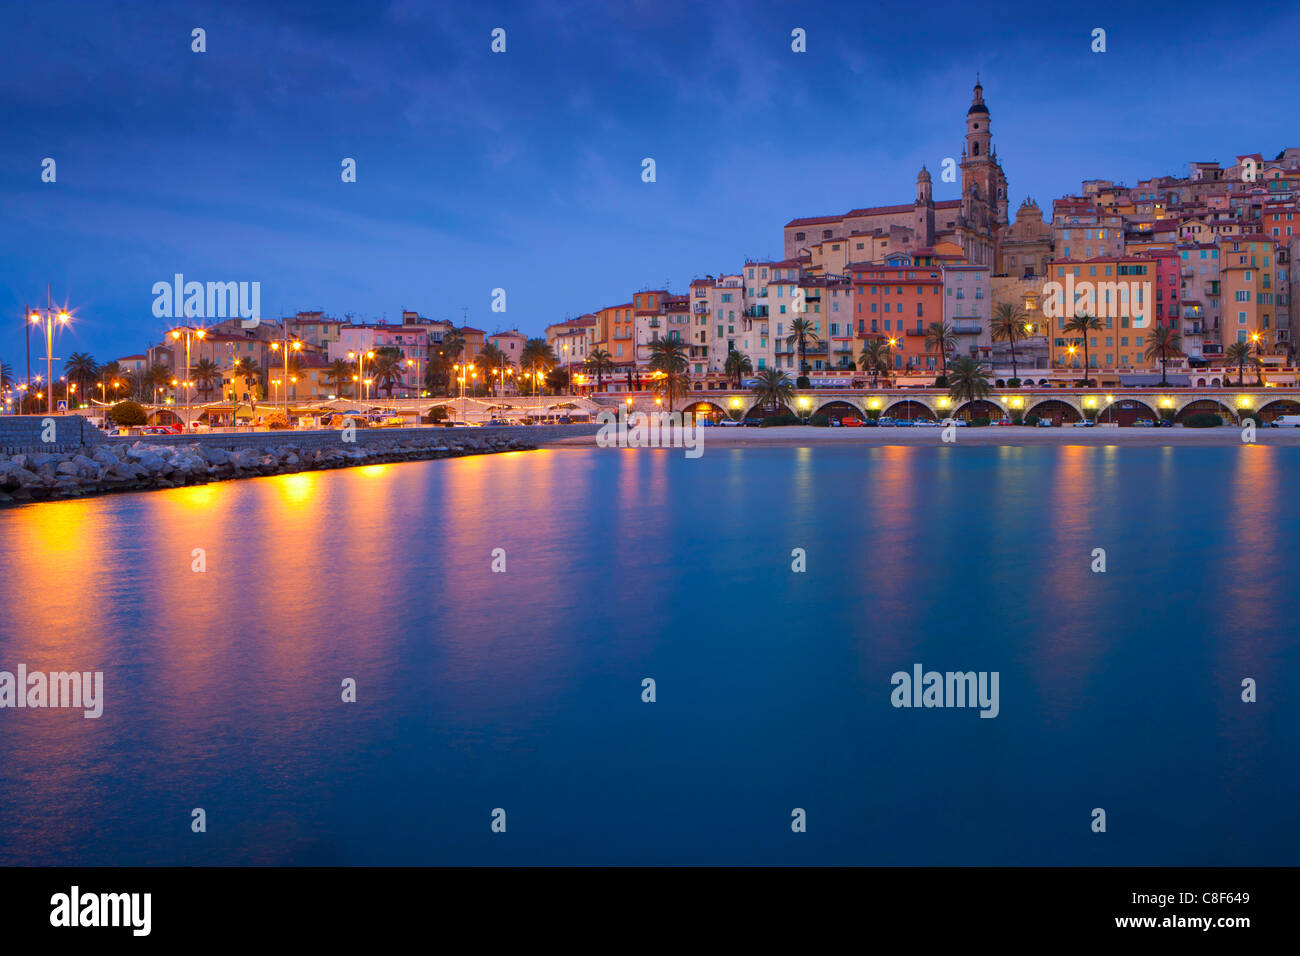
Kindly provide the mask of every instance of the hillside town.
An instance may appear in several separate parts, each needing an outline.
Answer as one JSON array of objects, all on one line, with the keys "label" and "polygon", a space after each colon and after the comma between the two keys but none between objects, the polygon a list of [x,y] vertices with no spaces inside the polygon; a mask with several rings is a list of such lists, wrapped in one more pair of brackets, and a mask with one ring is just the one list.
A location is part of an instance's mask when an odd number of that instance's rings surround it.
[{"label": "hillside town", "polygon": [[[686,392],[746,387],[767,370],[779,370],[808,388],[934,385],[959,356],[977,360],[995,386],[1219,386],[1234,369],[1277,384],[1296,385],[1290,287],[1299,280],[1300,148],[1237,155],[1230,164],[1192,160],[1184,176],[1158,176],[1130,186],[1097,178],[1044,207],[1026,197],[1010,218],[1009,190],[992,135],[992,115],[977,82],[967,111],[960,159],[944,160],[947,175],[960,182],[961,199],[934,200],[934,173],[920,169],[911,202],[796,218],[784,225],[782,260],[754,261],[693,279],[683,291],[652,287],[547,326],[543,338],[508,329],[492,332],[403,309],[399,322],[366,321],[309,310],[275,321],[232,320],[160,329],[160,341],[106,363],[77,352],[59,369],[53,392],[70,406],[130,397],[151,404],[230,399],[309,402],[346,398],[416,398],[438,394],[639,393],[654,386],[656,342],[671,341]],[[8,411],[45,404],[49,376],[39,358],[25,373],[7,367]]]}]

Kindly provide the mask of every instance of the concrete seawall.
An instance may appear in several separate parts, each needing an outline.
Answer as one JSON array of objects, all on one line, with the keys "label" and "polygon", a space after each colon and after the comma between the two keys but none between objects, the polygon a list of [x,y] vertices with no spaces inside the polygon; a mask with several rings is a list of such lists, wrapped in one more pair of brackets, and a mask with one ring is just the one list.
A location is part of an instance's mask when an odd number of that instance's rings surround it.
[{"label": "concrete seawall", "polygon": [[120,438],[106,436],[76,416],[57,417],[54,432],[42,415],[0,422],[0,507],[63,498],[206,483],[214,481],[390,462],[413,461],[531,449],[564,438],[596,434],[597,425],[452,428],[356,429],[355,440],[345,442],[341,431],[285,431],[227,434],[174,435]]}]

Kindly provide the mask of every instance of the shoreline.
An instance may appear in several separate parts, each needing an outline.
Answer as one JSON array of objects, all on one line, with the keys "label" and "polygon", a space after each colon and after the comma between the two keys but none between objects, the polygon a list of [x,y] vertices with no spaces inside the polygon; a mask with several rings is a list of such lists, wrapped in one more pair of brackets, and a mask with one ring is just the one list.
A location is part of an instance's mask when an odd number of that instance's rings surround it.
[{"label": "shoreline", "polygon": [[232,450],[195,443],[160,443],[144,441],[97,445],[87,451],[37,452],[0,457],[0,509],[44,502],[162,489],[301,472],[531,450],[538,447],[512,436],[444,435],[373,442],[363,444],[339,443],[307,448],[288,432],[278,436],[281,440]]},{"label": "shoreline", "polygon": [[[1064,427],[1042,428],[1025,426],[958,427],[952,445],[1013,446],[1206,447],[1233,447],[1243,445],[1241,428],[1234,426],[1201,429],[1178,427],[1172,428]],[[776,447],[838,445],[869,446],[912,446],[943,445],[941,427],[879,427],[839,428],[794,425],[765,428],[751,427],[730,428],[710,427],[700,430],[702,447]],[[1277,429],[1266,427],[1256,430],[1254,445],[1300,447],[1300,428]],[[549,447],[596,447],[596,437],[591,435],[567,437],[550,443]]]}]

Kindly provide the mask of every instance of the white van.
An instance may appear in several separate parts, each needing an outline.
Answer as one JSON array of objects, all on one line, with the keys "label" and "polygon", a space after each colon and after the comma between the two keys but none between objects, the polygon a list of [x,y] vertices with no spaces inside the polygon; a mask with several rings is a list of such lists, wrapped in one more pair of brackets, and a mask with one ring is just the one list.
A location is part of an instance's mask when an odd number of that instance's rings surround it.
[{"label": "white van", "polygon": [[1282,415],[1272,421],[1273,427],[1300,427],[1300,415]]}]

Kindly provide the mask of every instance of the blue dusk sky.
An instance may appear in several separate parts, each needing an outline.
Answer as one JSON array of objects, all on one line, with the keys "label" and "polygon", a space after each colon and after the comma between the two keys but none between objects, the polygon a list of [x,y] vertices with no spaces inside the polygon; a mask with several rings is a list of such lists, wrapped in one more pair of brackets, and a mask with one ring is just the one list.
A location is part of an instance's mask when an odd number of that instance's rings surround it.
[{"label": "blue dusk sky", "polygon": [[[635,289],[665,286],[680,293],[697,276],[737,270],[745,258],[780,257],[785,221],[910,200],[921,164],[935,172],[935,199],[957,198],[958,186],[938,181],[943,158],[959,157],[972,84],[979,70],[1014,210],[1028,194],[1045,206],[1089,177],[1124,181],[1186,171],[1186,163],[1300,145],[1295,72],[1300,16],[1295,4],[1150,3],[888,4],[793,2],[383,2],[67,3],[3,3],[0,30],[0,358],[23,374],[23,304],[43,302],[46,285],[76,312],[56,354],[87,349],[102,361],[142,350],[168,326],[152,315],[152,285],[179,273],[197,281],[259,281],[264,318],[307,309],[395,321],[403,308],[493,331],[513,327],[538,335],[549,322],[627,300]],[[791,52],[792,29],[806,29],[808,53]],[[205,29],[207,53],[191,53],[191,29]],[[357,160],[357,183],[340,181],[343,158]],[[1107,53],[1089,50],[1095,27],[1107,30]],[[657,161],[657,182],[641,182],[644,157]],[[57,182],[40,182],[45,157],[56,160]],[[489,50],[496,27],[506,29],[506,53]],[[507,291],[505,314],[489,309],[497,286]]]}]

